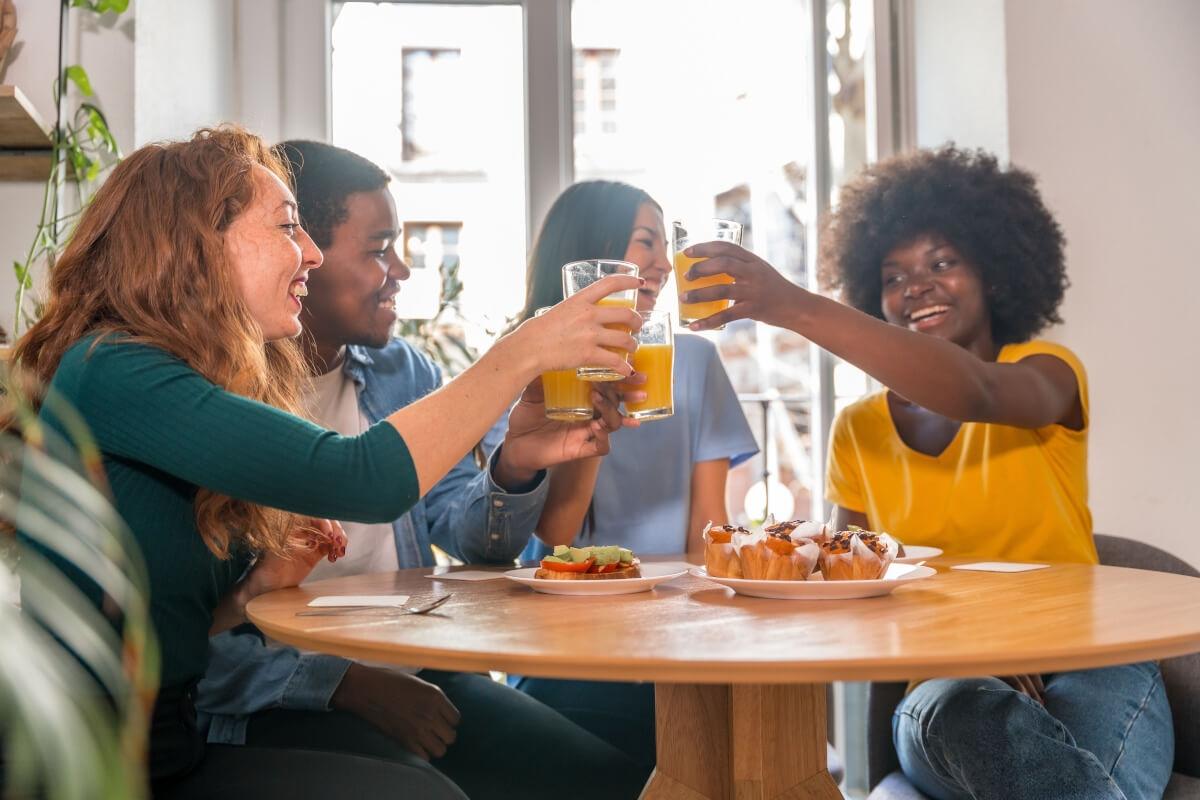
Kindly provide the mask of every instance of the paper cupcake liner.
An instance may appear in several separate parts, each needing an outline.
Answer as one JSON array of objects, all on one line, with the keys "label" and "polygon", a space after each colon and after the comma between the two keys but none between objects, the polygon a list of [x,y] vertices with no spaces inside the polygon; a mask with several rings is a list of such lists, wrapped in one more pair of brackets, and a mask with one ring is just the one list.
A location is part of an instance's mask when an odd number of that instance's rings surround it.
[{"label": "paper cupcake liner", "polygon": [[822,547],[819,559],[820,570],[825,580],[877,580],[884,576],[888,567],[896,557],[898,546],[895,540],[885,534],[879,534],[886,547],[883,556],[878,555],[863,542],[857,533],[851,536],[849,553],[830,554]]},{"label": "paper cupcake liner", "polygon": [[790,555],[781,554],[771,549],[764,540],[742,546],[740,554],[743,576],[748,579],[763,580],[806,580],[811,575],[819,557],[819,548],[815,543],[806,540],[798,544]]},{"label": "paper cupcake liner", "polygon": [[712,576],[730,578],[739,578],[743,576],[743,571],[737,548],[731,543],[717,543],[706,540],[705,551],[705,564],[707,573]]}]

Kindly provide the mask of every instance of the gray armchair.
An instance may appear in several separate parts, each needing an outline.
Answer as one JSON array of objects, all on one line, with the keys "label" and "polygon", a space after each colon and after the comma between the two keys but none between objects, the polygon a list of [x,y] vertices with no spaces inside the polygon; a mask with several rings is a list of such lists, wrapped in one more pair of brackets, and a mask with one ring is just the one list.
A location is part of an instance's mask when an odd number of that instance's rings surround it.
[{"label": "gray armchair", "polygon": [[[1195,724],[1200,717],[1200,653],[1163,660],[1161,667],[1175,725],[1175,756],[1174,773],[1163,800],[1183,800],[1200,797],[1200,726]],[[909,783],[899,769],[899,763],[893,746],[891,720],[893,711],[903,697],[906,683],[875,683],[870,686],[868,705],[868,778],[872,790],[868,800],[930,800]],[[1200,572],[1178,558],[1156,547],[1127,538],[1097,534],[1095,539],[1101,564],[1200,577]]]}]

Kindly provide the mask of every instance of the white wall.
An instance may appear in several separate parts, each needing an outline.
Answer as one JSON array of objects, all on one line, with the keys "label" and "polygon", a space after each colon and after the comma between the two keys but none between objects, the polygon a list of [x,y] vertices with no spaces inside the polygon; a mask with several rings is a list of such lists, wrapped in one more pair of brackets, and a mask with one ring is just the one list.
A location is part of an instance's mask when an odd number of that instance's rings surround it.
[{"label": "white wall", "polygon": [[135,116],[135,136],[138,143],[185,137],[198,128],[234,118],[237,97],[234,88],[233,0],[208,0],[198,3],[157,0],[144,3],[139,13],[136,46],[135,95],[138,99]]},{"label": "white wall", "polygon": [[[67,64],[83,64],[88,72],[102,108],[122,149],[127,151],[133,147],[133,50],[136,4],[123,15],[98,17],[90,11],[72,10],[69,15],[65,59]],[[59,14],[58,3],[45,0],[17,0],[19,51],[6,70],[3,82],[20,87],[48,124],[54,119],[54,108],[51,86],[56,74]],[[40,212],[44,184],[20,182],[0,182],[0,325],[11,332],[16,284],[11,263],[23,260],[31,242]]]},{"label": "white wall", "polygon": [[1140,3],[1117,0],[1008,0],[1006,7],[1010,160],[1037,173],[1044,197],[1066,231],[1071,287],[1056,337],[1078,351],[1089,370],[1094,424],[1091,441],[1091,501],[1097,530],[1141,539],[1164,547],[1200,567],[1200,487],[1200,416],[1195,411],[1200,392],[1200,334],[1196,327],[1196,299],[1200,286],[1197,237],[1200,212],[1200,46],[1200,4],[1192,0],[1157,0]]},{"label": "white wall", "polygon": [[[125,153],[148,141],[186,137],[199,127],[230,121],[241,122],[272,141],[290,137],[327,138],[328,2],[322,0],[168,0],[132,0],[130,10],[119,17],[75,9],[69,12],[66,63],[85,65],[116,138]],[[53,0],[17,0],[20,49],[7,68],[3,82],[19,85],[49,124],[55,115],[50,88],[56,72],[59,12]],[[0,324],[11,331],[16,283],[10,264],[25,257],[41,209],[42,183],[0,182]]]},{"label": "white wall", "polygon": [[225,122],[239,122],[272,142],[285,138],[328,138],[328,110],[329,6],[326,0],[206,0],[198,3],[185,0],[156,0],[142,9],[138,19],[136,96],[137,100],[136,140],[139,144],[154,140],[185,138],[198,128]]},{"label": "white wall", "polygon": [[917,145],[923,147],[935,147],[951,140],[963,147],[982,147],[1005,159],[1009,151],[1005,72],[1005,29],[1004,0],[912,0],[912,56]]}]

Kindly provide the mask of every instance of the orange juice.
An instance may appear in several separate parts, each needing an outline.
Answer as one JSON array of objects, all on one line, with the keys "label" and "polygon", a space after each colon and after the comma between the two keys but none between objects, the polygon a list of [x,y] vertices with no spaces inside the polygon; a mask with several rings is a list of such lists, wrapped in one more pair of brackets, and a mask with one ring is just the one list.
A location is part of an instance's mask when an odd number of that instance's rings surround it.
[{"label": "orange juice", "polygon": [[593,408],[591,398],[592,388],[590,384],[579,379],[573,369],[546,372],[542,374],[545,412],[546,417],[553,420],[572,422],[590,420],[593,416]]},{"label": "orange juice", "polygon": [[[720,284],[730,284],[734,282],[730,276],[723,274],[701,278],[696,280],[686,280],[685,276],[692,265],[704,259],[688,258],[681,251],[674,254],[674,270],[681,299],[684,292]],[[679,307],[680,324],[687,324],[710,316],[731,306],[732,300],[718,300],[695,303],[684,303],[680,298]]]},{"label": "orange juice", "polygon": [[630,417],[644,421],[664,418],[673,415],[673,394],[672,389],[673,367],[673,344],[650,344],[642,343],[633,354],[632,364],[635,370],[646,375],[648,381],[640,388],[648,394],[644,401],[626,404],[626,409]]},{"label": "orange juice", "polygon": [[[577,372],[579,378],[586,381],[613,381],[623,379],[623,375],[603,367],[594,366],[592,367],[580,367]],[[596,304],[605,307],[621,307],[633,310],[636,306],[636,300],[631,298],[605,297]],[[632,332],[630,326],[618,324],[611,324],[604,327],[615,330],[620,330],[628,334]],[[618,348],[608,347],[607,349],[621,356],[628,362],[629,358],[628,351]]]}]

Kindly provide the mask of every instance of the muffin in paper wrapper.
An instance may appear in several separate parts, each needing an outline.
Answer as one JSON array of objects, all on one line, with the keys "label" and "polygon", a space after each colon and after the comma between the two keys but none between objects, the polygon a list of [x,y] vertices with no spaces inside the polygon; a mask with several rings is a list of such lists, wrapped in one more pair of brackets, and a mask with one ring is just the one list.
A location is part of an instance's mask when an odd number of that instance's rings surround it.
[{"label": "muffin in paper wrapper", "polygon": [[828,539],[833,530],[831,523],[825,523],[798,519],[784,522],[773,522],[763,527],[765,533],[776,536],[785,535],[796,541],[804,539],[819,543]]},{"label": "muffin in paper wrapper", "polygon": [[762,533],[756,533],[743,536],[735,536],[735,542],[739,548],[743,577],[756,580],[807,580],[812,573],[818,561],[820,549],[816,543],[808,539]]},{"label": "muffin in paper wrapper", "polygon": [[889,534],[869,532],[861,529],[853,529],[834,533],[819,545],[820,553],[819,560],[820,570],[825,580],[878,580],[886,574],[887,569],[897,556],[899,544]]},{"label": "muffin in paper wrapper", "polygon": [[728,525],[714,526],[709,522],[704,529],[702,536],[705,543],[705,562],[706,572],[712,576],[730,578],[743,578],[742,567],[737,548],[732,540],[733,537],[748,532],[743,528]]}]

